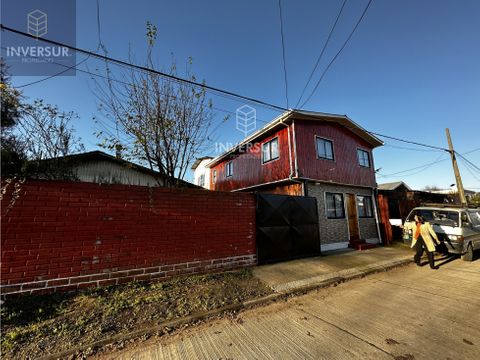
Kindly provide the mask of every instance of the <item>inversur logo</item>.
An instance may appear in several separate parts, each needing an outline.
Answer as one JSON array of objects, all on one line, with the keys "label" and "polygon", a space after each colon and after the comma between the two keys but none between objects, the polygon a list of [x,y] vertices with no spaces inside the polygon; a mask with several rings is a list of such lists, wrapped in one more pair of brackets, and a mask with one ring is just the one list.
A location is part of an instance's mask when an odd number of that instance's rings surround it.
[{"label": "inversur logo", "polygon": [[[37,46],[8,46],[6,49],[8,57],[20,57],[23,63],[46,62],[54,62],[56,57],[69,57],[69,50],[67,47],[57,46],[46,46],[41,44]],[[31,35],[35,36],[37,39],[47,34],[48,30],[47,14],[39,9],[35,9],[27,14],[27,32]]]},{"label": "inversur logo", "polygon": [[[75,51],[71,50],[69,46],[55,45],[45,41],[49,39],[65,44],[75,46],[76,36],[76,0],[70,0],[20,0],[1,0],[1,22],[8,30],[2,32],[2,55],[12,75],[43,76],[55,75],[66,76],[75,75],[76,57]],[[19,32],[9,31],[8,29],[13,29]]]}]

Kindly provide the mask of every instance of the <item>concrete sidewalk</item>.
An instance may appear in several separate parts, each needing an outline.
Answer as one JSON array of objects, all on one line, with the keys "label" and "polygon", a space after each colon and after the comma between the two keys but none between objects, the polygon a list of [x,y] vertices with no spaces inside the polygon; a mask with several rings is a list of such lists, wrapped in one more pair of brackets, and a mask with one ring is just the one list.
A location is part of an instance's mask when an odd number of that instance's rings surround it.
[{"label": "concrete sidewalk", "polygon": [[276,293],[286,293],[304,289],[312,288],[336,281],[340,281],[368,274],[376,271],[380,271],[411,262],[413,257],[413,251],[403,244],[399,244],[394,246],[376,248],[362,251],[348,250],[330,252],[318,257],[301,259],[255,267],[253,271],[254,275],[270,286]]}]

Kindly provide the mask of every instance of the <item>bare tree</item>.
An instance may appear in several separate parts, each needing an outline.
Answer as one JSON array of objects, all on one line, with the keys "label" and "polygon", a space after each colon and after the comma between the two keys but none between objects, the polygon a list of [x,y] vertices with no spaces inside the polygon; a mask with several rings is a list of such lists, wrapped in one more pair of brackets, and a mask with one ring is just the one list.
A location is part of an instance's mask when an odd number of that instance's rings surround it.
[{"label": "bare tree", "polygon": [[64,157],[76,152],[84,151],[84,147],[80,139],[75,136],[74,130],[69,123],[79,117],[73,112],[68,112],[60,111],[57,106],[46,104],[41,100],[36,100],[31,104],[25,104],[22,119],[18,122],[16,127],[17,137],[21,143],[28,160],[25,171],[27,175],[37,175],[40,173],[45,177],[55,179],[68,177],[68,169],[64,168]]},{"label": "bare tree", "polygon": [[[149,71],[140,71],[136,69],[125,70],[121,75],[121,80],[114,78],[110,66],[106,62],[104,81],[95,80],[96,86],[95,93],[99,101],[100,112],[112,123],[96,134],[102,141],[101,146],[111,150],[121,150],[125,157],[147,164],[151,169],[160,172],[159,182],[169,186],[179,186],[179,179],[183,179],[193,159],[200,154],[207,140],[213,116],[212,111],[212,103],[206,97],[205,89],[182,82],[169,79]],[[147,35],[148,47],[145,66],[155,69],[152,59],[152,51],[156,37],[156,27],[147,22]],[[183,77],[197,81],[191,71],[192,61],[188,59]],[[173,59],[168,74],[178,76],[177,65]],[[129,56],[131,62],[133,57]]]},{"label": "bare tree", "polygon": [[426,185],[428,186],[424,186],[423,191],[436,191],[441,190],[438,186],[434,185]]}]

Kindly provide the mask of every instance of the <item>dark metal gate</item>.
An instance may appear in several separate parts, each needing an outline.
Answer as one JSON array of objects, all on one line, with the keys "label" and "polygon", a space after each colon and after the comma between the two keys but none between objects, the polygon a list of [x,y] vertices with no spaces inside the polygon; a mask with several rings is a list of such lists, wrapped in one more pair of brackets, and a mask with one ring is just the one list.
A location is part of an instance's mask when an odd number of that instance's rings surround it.
[{"label": "dark metal gate", "polygon": [[257,232],[257,258],[259,264],[292,259],[303,257],[314,256],[320,254],[320,244],[317,205],[316,198],[312,197],[265,194],[257,194],[256,220]]}]

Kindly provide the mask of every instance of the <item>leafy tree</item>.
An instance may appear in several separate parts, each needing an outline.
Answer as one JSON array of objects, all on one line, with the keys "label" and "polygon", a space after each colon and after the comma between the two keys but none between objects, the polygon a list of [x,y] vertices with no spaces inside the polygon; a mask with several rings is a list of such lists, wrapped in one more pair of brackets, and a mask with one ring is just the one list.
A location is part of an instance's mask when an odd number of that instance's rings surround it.
[{"label": "leafy tree", "polygon": [[19,173],[23,162],[25,158],[22,145],[14,135],[13,131],[21,116],[23,108],[22,98],[22,94],[17,90],[12,87],[10,77],[8,73],[8,69],[3,58],[0,58],[0,88],[1,110],[1,170],[2,176],[7,176]]},{"label": "leafy tree", "polygon": [[1,81],[0,85],[1,91],[1,156],[2,178],[18,176],[19,177],[40,176],[52,179],[72,178],[66,166],[63,157],[75,152],[85,150],[79,138],[75,137],[74,130],[69,123],[78,117],[75,113],[60,111],[56,105],[45,104],[42,100],[36,100],[30,104],[26,103],[21,93],[12,86],[7,67],[4,61],[0,59]]}]

